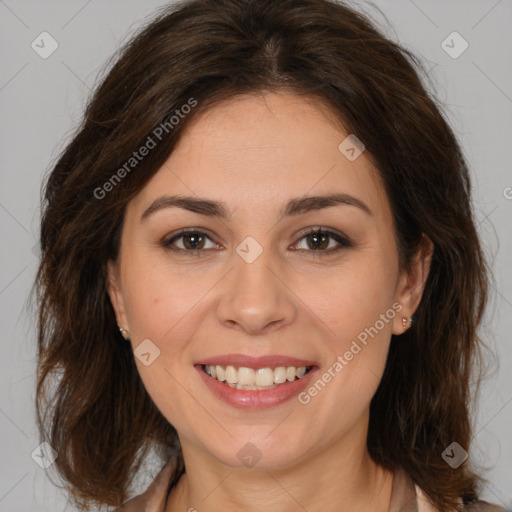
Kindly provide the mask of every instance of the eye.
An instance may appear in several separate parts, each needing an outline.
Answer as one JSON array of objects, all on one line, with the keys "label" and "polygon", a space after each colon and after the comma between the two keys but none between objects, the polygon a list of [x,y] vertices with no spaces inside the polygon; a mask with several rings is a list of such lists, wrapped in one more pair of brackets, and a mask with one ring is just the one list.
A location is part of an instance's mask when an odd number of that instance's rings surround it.
[{"label": "eye", "polygon": [[[191,230],[183,230],[170,238],[162,241],[163,247],[172,251],[184,254],[185,253],[189,253],[186,255],[202,256],[208,250],[214,249],[219,246],[214,243],[210,236],[203,231],[189,229]],[[212,247],[205,247],[207,241],[211,241]]]},{"label": "eye", "polygon": [[[292,248],[295,250],[312,253],[311,256],[324,256],[331,255],[347,247],[352,247],[351,243],[346,236],[336,232],[319,227],[312,230],[310,229],[300,234],[299,241]],[[186,229],[161,242],[162,246],[166,249],[189,256],[205,256],[211,250],[220,248],[205,231],[194,229]],[[304,239],[306,248],[297,247]],[[208,240],[212,246],[207,247]]]},{"label": "eye", "polygon": [[348,239],[348,238],[341,234],[333,231],[322,229],[324,228],[320,227],[301,234],[298,245],[303,239],[305,242],[306,248],[302,248],[294,249],[313,253],[312,256],[320,256],[329,255],[336,253],[344,248],[353,246]]}]

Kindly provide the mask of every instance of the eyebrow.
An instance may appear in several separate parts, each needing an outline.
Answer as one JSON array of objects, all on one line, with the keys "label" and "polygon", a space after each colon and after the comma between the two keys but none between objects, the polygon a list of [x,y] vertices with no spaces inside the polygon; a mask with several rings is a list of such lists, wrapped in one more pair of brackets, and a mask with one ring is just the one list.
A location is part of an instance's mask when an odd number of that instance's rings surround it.
[{"label": "eyebrow", "polygon": [[[206,199],[188,196],[171,196],[166,195],[158,197],[141,215],[141,222],[156,212],[168,208],[181,208],[201,215],[223,219],[230,219],[231,216],[225,204],[226,203]],[[353,206],[363,211],[368,215],[372,215],[370,208],[360,199],[348,194],[342,193],[336,193],[332,194],[315,196],[305,196],[289,200],[280,212],[279,220],[285,217],[299,215],[314,211],[341,205]]]}]

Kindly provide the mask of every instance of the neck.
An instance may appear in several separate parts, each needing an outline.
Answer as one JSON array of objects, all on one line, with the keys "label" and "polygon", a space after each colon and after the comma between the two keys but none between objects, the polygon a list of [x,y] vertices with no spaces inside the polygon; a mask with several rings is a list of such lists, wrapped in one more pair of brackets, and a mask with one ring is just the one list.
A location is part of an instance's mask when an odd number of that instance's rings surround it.
[{"label": "neck", "polygon": [[344,445],[330,445],[325,451],[286,469],[268,471],[243,468],[231,468],[220,463],[213,465],[204,464],[204,457],[193,451],[183,451],[187,471],[170,494],[165,512],[207,510],[211,512],[220,512],[235,507],[246,512],[254,512],[268,509],[274,512],[295,512],[299,510],[330,512],[361,512],[371,510],[375,512],[388,512],[394,475],[375,463],[370,457],[365,446]]}]

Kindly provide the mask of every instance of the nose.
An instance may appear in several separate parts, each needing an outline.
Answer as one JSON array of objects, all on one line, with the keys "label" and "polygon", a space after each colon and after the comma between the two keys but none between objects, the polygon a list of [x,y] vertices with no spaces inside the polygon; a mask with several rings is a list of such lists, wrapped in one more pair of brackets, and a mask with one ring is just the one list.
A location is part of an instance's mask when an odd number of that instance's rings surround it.
[{"label": "nose", "polygon": [[272,265],[270,251],[264,251],[253,263],[248,263],[236,254],[233,255],[234,267],[228,274],[224,283],[217,309],[217,316],[220,322],[225,326],[242,331],[248,334],[258,334],[273,331],[290,324],[294,321],[297,311],[293,292],[287,284],[282,267],[276,264]]}]

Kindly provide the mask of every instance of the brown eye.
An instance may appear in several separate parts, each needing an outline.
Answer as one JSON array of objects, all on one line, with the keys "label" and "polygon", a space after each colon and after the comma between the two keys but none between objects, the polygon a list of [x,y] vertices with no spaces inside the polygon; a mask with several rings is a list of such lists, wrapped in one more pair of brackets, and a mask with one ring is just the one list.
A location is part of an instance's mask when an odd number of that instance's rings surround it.
[{"label": "brown eye", "polygon": [[[293,250],[310,253],[314,256],[326,256],[336,253],[344,248],[353,247],[348,238],[336,232],[321,229],[310,230],[302,234]],[[166,240],[162,241],[162,246],[167,249],[177,253],[194,256],[202,256],[206,255],[213,249],[219,248],[219,245],[215,243],[209,235],[200,230],[186,230],[178,233]],[[298,247],[303,239],[305,243],[305,247]],[[212,243],[210,247],[206,247],[208,243]]]},{"label": "brown eye", "polygon": [[183,244],[187,250],[188,249],[195,250],[204,248],[205,237],[201,234],[195,233],[190,234],[186,234],[181,236],[183,240]]},{"label": "brown eye", "polygon": [[[186,230],[188,231],[183,231],[162,242],[164,248],[180,253],[188,253],[191,255],[199,255],[217,247],[218,247],[206,233],[198,230]],[[208,240],[211,244],[211,247],[206,247]]]},{"label": "brown eye", "polygon": [[317,229],[305,233],[301,236],[297,245],[298,246],[303,239],[305,242],[305,247],[294,249],[297,250],[316,253],[319,253],[314,255],[332,254],[344,248],[353,246],[348,239],[340,234],[327,230]]},{"label": "brown eye", "polygon": [[321,233],[311,233],[305,237],[308,245],[311,249],[316,250],[327,249],[329,243],[330,235],[325,234]]}]

